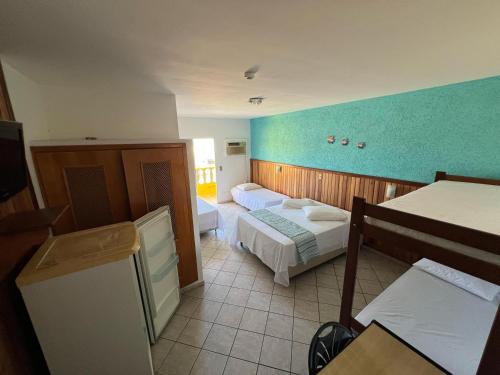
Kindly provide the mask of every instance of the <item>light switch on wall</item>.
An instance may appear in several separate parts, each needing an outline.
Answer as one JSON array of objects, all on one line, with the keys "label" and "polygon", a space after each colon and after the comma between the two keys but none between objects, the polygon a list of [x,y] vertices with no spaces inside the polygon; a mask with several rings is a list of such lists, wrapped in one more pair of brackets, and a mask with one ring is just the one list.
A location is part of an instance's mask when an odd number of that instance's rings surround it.
[{"label": "light switch on wall", "polygon": [[397,185],[395,184],[387,184],[386,188],[385,197],[388,199],[392,199],[394,198],[396,193],[396,189]]}]

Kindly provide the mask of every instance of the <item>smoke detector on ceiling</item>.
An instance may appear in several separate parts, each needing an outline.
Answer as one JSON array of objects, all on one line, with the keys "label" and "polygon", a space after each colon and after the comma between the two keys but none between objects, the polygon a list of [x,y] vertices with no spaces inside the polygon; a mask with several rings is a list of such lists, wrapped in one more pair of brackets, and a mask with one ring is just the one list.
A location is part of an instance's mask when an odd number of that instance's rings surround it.
[{"label": "smoke detector on ceiling", "polygon": [[265,98],[261,96],[257,96],[259,97],[252,97],[248,99],[249,103],[256,105],[260,105],[263,101]]},{"label": "smoke detector on ceiling", "polygon": [[254,65],[246,71],[244,73],[244,78],[248,79],[246,80],[251,80],[255,78],[255,76],[258,71],[260,67],[258,65]]}]

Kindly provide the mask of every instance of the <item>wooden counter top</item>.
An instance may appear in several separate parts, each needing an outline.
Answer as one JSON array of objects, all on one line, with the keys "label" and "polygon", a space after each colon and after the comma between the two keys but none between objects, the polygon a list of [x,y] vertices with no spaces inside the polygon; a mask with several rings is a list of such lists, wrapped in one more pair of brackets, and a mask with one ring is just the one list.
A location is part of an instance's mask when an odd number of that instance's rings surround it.
[{"label": "wooden counter top", "polygon": [[320,375],[337,375],[341,374],[358,375],[374,374],[387,375],[437,375],[448,374],[431,361],[380,325],[376,322],[373,322],[346,348],[320,372]]},{"label": "wooden counter top", "polygon": [[17,278],[16,283],[19,287],[25,285],[49,279],[126,258],[140,249],[140,243],[136,227],[131,221],[70,233],[52,237],[45,241],[25,267]]}]

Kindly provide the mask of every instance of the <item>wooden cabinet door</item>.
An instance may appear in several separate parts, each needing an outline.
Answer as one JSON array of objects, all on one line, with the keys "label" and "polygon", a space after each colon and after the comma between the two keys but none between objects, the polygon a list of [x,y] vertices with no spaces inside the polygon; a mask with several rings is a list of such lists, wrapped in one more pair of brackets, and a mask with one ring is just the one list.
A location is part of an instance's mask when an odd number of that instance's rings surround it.
[{"label": "wooden cabinet door", "polygon": [[132,219],[137,219],[147,213],[165,205],[170,207],[177,251],[180,259],[178,267],[180,283],[181,287],[190,284],[198,279],[191,205],[186,149],[184,144],[168,145],[164,148],[123,150],[122,157],[125,172]]},{"label": "wooden cabinet door", "polygon": [[54,229],[54,233],[58,234],[130,220],[129,206],[120,150],[106,150],[72,149],[72,145],[55,149],[41,148],[32,148],[34,160],[46,207],[63,206],[69,204],[71,208],[68,213]]}]

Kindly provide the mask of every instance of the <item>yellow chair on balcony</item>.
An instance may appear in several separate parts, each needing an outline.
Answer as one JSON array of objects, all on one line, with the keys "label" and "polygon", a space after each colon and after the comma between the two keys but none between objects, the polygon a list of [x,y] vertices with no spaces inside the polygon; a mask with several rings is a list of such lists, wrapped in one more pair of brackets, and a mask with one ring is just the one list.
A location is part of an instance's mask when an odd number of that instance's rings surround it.
[{"label": "yellow chair on balcony", "polygon": [[201,197],[213,202],[216,203],[216,190],[217,192],[216,183],[216,174],[215,165],[211,165],[204,167],[195,167],[196,174],[197,188],[197,194]]}]

